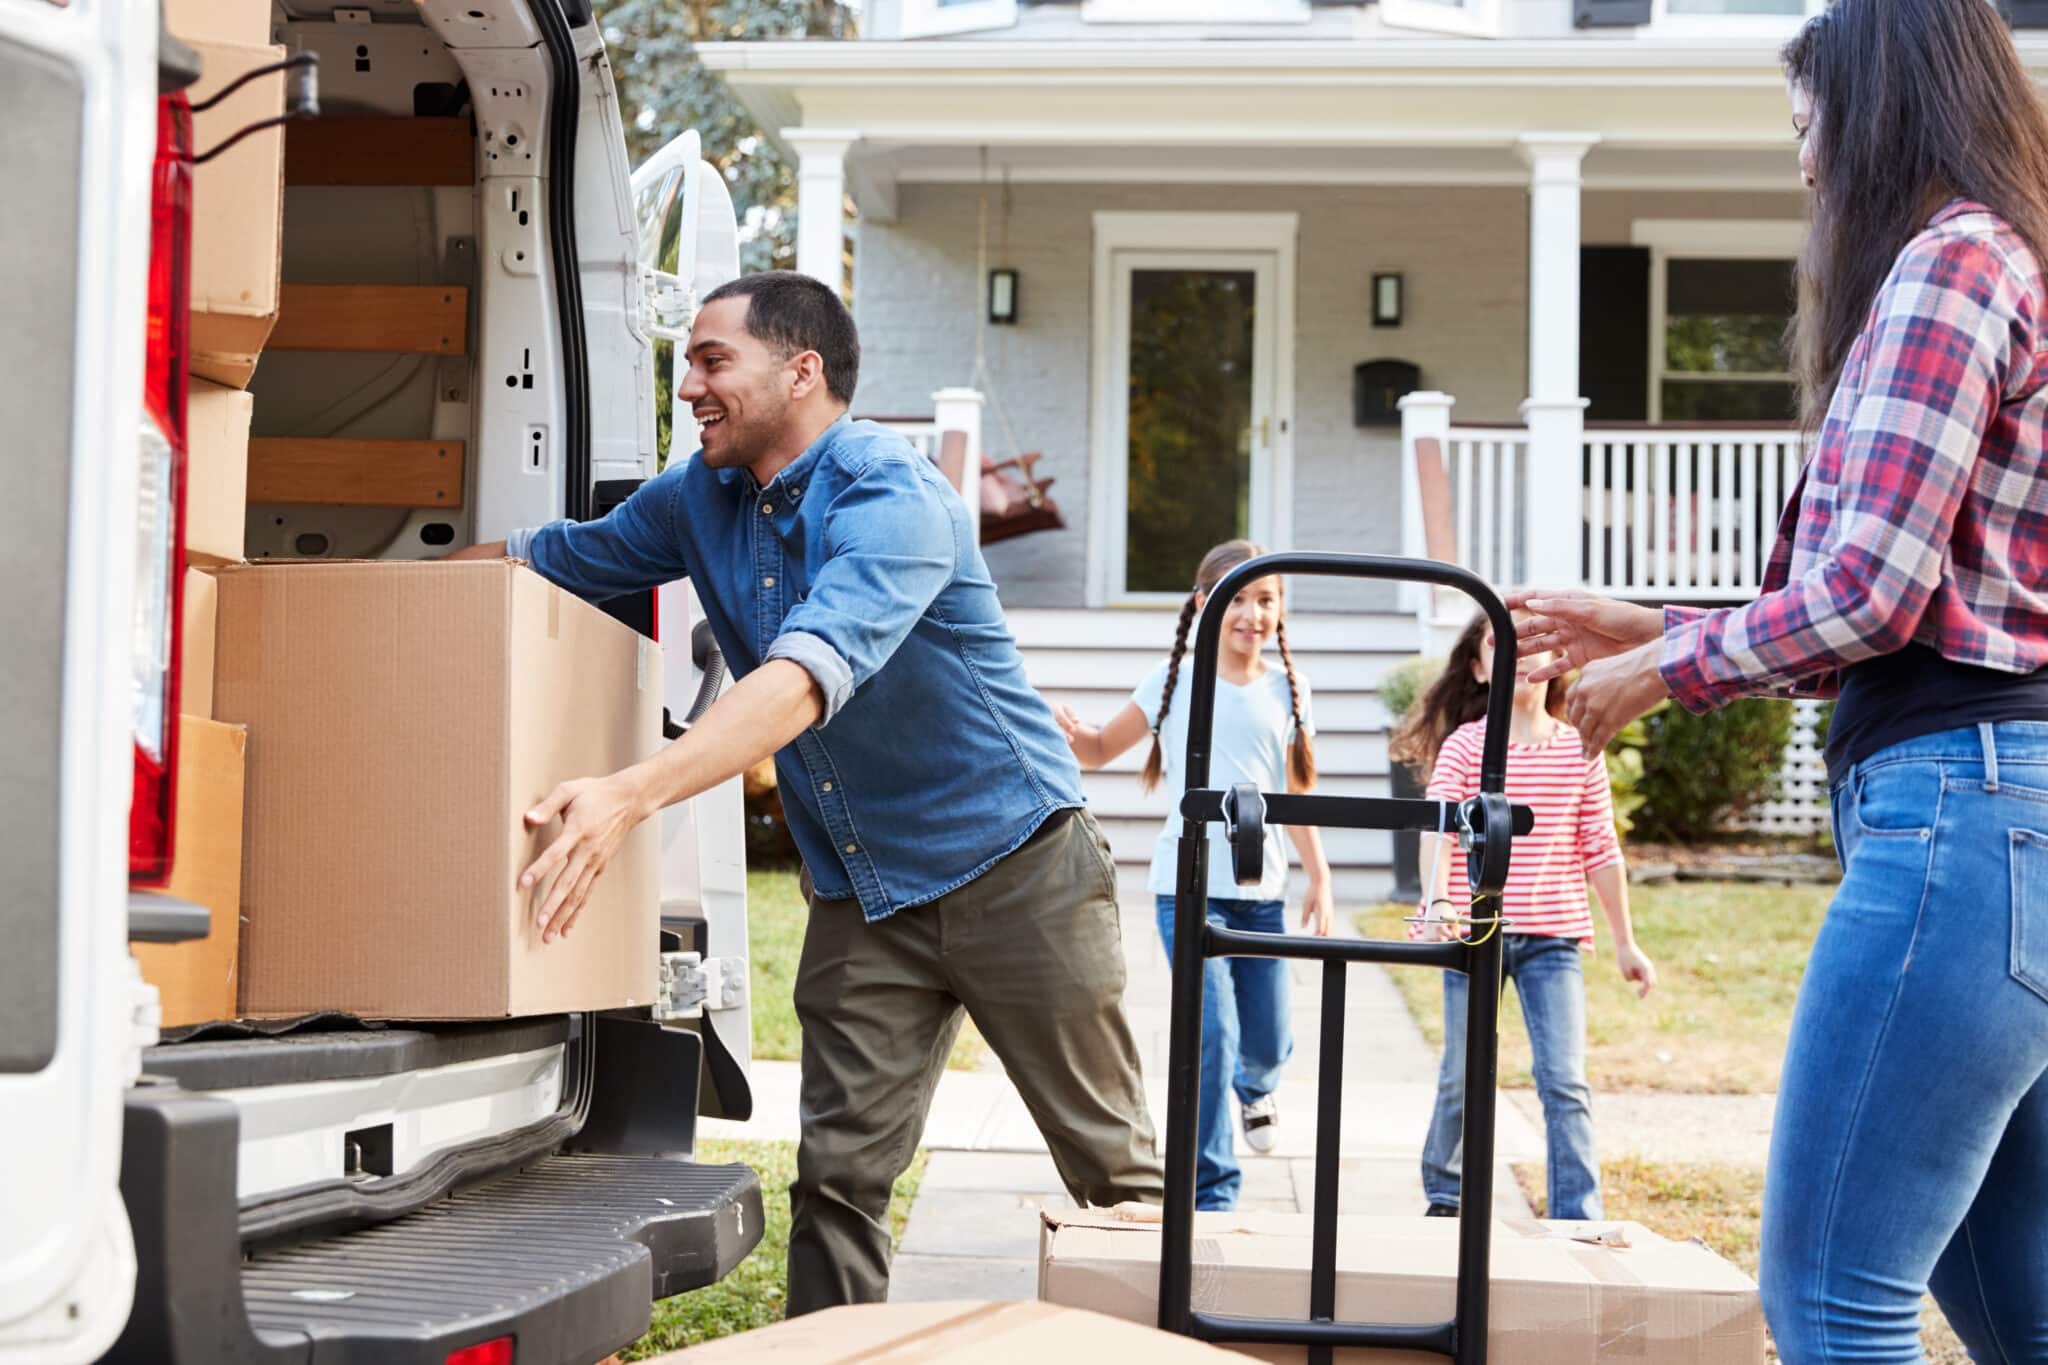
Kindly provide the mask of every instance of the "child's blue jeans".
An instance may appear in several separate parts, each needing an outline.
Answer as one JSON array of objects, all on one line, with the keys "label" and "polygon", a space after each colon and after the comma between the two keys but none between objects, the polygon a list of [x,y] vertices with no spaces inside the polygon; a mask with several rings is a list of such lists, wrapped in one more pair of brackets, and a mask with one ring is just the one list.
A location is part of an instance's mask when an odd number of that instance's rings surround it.
[{"label": "child's blue jeans", "polygon": [[[1197,1209],[1234,1209],[1243,1177],[1235,1156],[1232,1121],[1224,1097],[1231,1090],[1241,1103],[1250,1103],[1274,1091],[1293,1048],[1289,1010],[1288,964],[1284,960],[1264,958],[1211,958],[1205,963],[1204,1006],[1198,1112]],[[1206,904],[1210,924],[1240,931],[1285,933],[1285,902],[1211,899]],[[1159,929],[1170,959],[1173,951],[1174,897],[1160,894],[1156,904]]]},{"label": "child's blue jeans", "polygon": [[[1507,933],[1503,941],[1503,976],[1513,983],[1530,1036],[1535,1079],[1546,1127],[1548,1217],[1599,1220],[1602,1210],[1591,1111],[1591,1090],[1585,1075],[1585,1011],[1582,951],[1576,939]],[[1463,972],[1444,972],[1444,1050],[1435,1109],[1424,1150],[1422,1166],[1424,1192],[1430,1203],[1456,1207],[1460,1204],[1468,979]]]}]

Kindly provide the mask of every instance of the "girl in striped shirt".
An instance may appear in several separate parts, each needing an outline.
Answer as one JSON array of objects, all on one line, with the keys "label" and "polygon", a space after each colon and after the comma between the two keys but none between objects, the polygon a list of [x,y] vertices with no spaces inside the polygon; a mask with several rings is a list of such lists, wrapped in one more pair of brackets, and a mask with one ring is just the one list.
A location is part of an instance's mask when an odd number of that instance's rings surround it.
[{"label": "girl in striped shirt", "polygon": [[[1527,678],[1549,655],[1519,658],[1506,774],[1507,799],[1534,811],[1532,833],[1515,839],[1508,879],[1497,912],[1509,921],[1503,929],[1503,975],[1514,983],[1530,1036],[1535,1081],[1545,1117],[1549,1218],[1599,1219],[1602,1211],[1585,1065],[1585,1008],[1581,955],[1593,949],[1594,931],[1586,900],[1589,882],[1601,903],[1621,974],[1645,996],[1655,983],[1655,967],[1634,941],[1622,853],[1614,830],[1611,796],[1603,757],[1583,750],[1578,732],[1562,721],[1564,680],[1532,685]],[[1394,759],[1430,773],[1427,796],[1456,803],[1477,794],[1494,644],[1486,618],[1479,614],[1462,632],[1441,675],[1425,693],[1393,742]],[[1422,1158],[1429,1216],[1456,1216],[1459,1207],[1467,982],[1463,972],[1444,973],[1444,1054],[1435,1109]],[[1466,914],[1473,896],[1453,839],[1426,834],[1421,854],[1425,871],[1423,918],[1410,935],[1453,937],[1462,931],[1449,914]]]}]

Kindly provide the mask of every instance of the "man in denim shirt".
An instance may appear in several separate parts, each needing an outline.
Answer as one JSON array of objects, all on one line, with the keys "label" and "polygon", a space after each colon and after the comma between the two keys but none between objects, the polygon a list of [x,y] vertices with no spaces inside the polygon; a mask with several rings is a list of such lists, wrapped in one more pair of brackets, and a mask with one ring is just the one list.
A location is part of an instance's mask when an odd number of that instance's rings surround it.
[{"label": "man in denim shirt", "polygon": [[1068,1189],[1079,1203],[1159,1202],[1163,1182],[1122,997],[1125,979],[1114,871],[1105,839],[1083,805],[1078,768],[1052,715],[1030,686],[963,504],[930,461],[883,427],[846,418],[860,359],[853,320],[833,290],[803,274],[772,272],[745,277],[710,294],[692,330],[682,395],[703,427],[703,446],[595,523],[556,522],[461,555],[522,557],[549,580],[594,601],[690,576],[737,683],[677,742],[623,772],[566,783],[527,817],[537,825],[561,815],[565,831],[524,875],[522,886],[556,874],[538,913],[547,938],[570,931],[592,882],[632,826],[774,754],[788,823],[803,857],[811,912],[794,995],[802,1030],[802,1129],[788,1259],[788,1312],[886,1298],[891,1246],[885,1215],[893,1181],[908,1166],[964,1010],[970,1012],[1035,1116]]}]

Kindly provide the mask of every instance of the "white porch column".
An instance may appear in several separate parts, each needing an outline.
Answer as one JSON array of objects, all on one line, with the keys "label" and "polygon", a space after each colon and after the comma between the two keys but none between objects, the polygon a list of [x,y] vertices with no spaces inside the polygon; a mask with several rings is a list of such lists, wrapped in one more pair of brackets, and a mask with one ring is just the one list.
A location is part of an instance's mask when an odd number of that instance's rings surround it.
[{"label": "white porch column", "polygon": [[950,431],[961,431],[967,435],[967,452],[962,471],[959,490],[967,508],[970,522],[978,538],[980,517],[979,490],[983,452],[982,429],[982,412],[985,402],[984,395],[976,389],[965,387],[947,387],[933,392],[934,424],[941,436]]},{"label": "white porch column", "polygon": [[796,269],[841,290],[844,283],[844,203],[846,191],[846,156],[859,135],[848,130],[800,128],[783,129],[783,139],[798,156],[798,212]]},{"label": "white porch column", "polygon": [[1579,394],[1580,201],[1583,157],[1599,139],[1594,133],[1524,134],[1518,148],[1530,168],[1529,396],[1520,410],[1530,433],[1523,512],[1524,577],[1530,585],[1573,586],[1579,584],[1583,485],[1581,470],[1586,400]]}]

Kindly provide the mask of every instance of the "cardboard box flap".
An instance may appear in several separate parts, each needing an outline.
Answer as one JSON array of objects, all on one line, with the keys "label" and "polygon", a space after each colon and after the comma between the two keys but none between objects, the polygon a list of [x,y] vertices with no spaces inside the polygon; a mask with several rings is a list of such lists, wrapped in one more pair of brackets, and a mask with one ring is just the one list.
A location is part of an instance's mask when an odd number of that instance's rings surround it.
[{"label": "cardboard box flap", "polygon": [[[1172,1362],[1241,1361],[1242,1357],[1199,1342],[1089,1312],[1030,1301],[1021,1302],[945,1302],[881,1304],[834,1308],[689,1349],[688,1362],[790,1361],[805,1364],[860,1361],[863,1365],[908,1365],[973,1360],[979,1365],[1040,1365],[1044,1362],[1116,1359],[1122,1365],[1168,1365]],[[657,1358],[653,1365],[685,1360],[684,1352]]]},{"label": "cardboard box flap", "polygon": [[[1755,1284],[1699,1244],[1673,1242],[1633,1222],[1576,1223],[1496,1220],[1491,1255],[1491,1349],[1496,1359],[1545,1363],[1626,1358],[1705,1365],[1752,1360],[1762,1346]],[[1455,1220],[1346,1216],[1337,1221],[1337,1318],[1344,1321],[1416,1324],[1445,1321],[1453,1314],[1459,1226]],[[1192,1304],[1205,1313],[1307,1318],[1310,1219],[1300,1214],[1235,1212],[1195,1216]],[[1111,1211],[1085,1210],[1042,1213],[1040,1297],[1141,1321],[1156,1319],[1161,1228]]]}]

